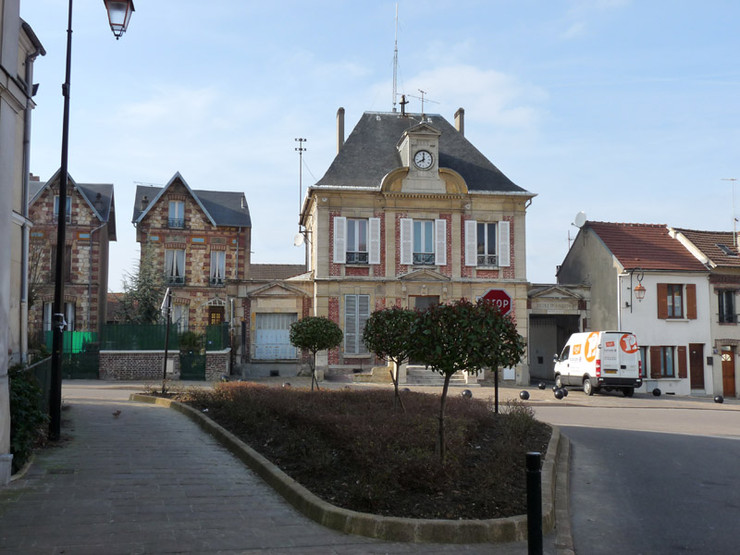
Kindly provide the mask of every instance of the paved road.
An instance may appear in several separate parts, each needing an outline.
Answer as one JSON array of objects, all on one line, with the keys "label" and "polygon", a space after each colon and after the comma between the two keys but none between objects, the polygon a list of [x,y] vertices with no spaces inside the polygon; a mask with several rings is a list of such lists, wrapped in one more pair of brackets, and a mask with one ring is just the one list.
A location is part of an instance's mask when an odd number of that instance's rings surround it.
[{"label": "paved road", "polygon": [[[129,388],[98,382],[84,383],[64,382],[63,396],[66,409],[63,414],[65,440],[61,446],[41,451],[27,476],[0,490],[0,553],[46,554],[195,553],[354,554],[377,553],[414,553],[519,554],[528,552],[525,544],[491,545],[444,545],[389,543],[340,533],[324,528],[295,511],[240,462],[184,416],[167,408],[128,402]],[[547,539],[546,553],[554,553],[554,537]]]},{"label": "paved road", "polygon": [[[681,553],[721,554],[738,553],[737,526],[740,521],[740,475],[737,471],[737,462],[740,458],[740,411],[736,401],[723,405],[708,404],[705,400],[682,399],[670,407],[657,401],[650,408],[646,399],[636,408],[630,400],[596,396],[585,406],[537,406],[539,418],[559,425],[572,442],[570,507],[575,553],[593,555],[620,553],[659,555]],[[572,403],[578,403],[580,392],[572,392]]]}]

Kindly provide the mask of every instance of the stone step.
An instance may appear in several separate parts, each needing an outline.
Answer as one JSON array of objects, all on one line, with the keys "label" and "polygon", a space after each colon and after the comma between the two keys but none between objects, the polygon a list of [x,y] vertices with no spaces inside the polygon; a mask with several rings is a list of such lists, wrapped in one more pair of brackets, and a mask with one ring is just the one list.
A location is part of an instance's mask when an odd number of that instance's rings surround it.
[{"label": "stone step", "polygon": [[[406,384],[411,385],[442,386],[444,383],[444,378],[441,374],[420,366],[407,367],[406,378]],[[464,374],[461,372],[457,372],[450,378],[450,386],[463,386],[467,384]]]}]

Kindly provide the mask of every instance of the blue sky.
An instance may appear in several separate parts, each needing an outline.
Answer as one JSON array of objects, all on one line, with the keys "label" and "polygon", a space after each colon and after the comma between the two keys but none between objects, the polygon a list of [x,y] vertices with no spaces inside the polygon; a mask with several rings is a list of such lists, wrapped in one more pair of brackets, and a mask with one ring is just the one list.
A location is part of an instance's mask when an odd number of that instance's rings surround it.
[{"label": "blue sky", "polygon": [[[740,6],[736,1],[630,0],[402,0],[398,1],[398,92],[416,96],[427,91],[426,113],[439,113],[451,122],[458,106],[466,110],[466,137],[515,183],[537,195],[527,213],[527,276],[534,283],[551,283],[577,229],[571,224],[580,210],[592,220],[667,224],[686,228],[729,231],[733,229],[732,183],[723,178],[740,178],[740,69],[738,65]],[[336,110],[345,107],[347,136],[364,111],[391,111],[396,1],[329,0],[254,2],[250,1],[138,0],[128,32],[118,42],[112,37],[101,0],[76,0],[74,18],[69,169],[75,181],[115,184],[118,240],[111,248],[109,289],[118,291],[123,273],[132,270],[139,255],[131,218],[136,183],[165,184],[178,170],[192,188],[244,191],[251,210],[253,263],[301,263],[304,251],[292,245],[297,230],[299,166],[295,137],[305,137],[303,188],[320,179],[336,154]],[[66,0],[21,0],[21,12],[48,52],[36,61],[34,81],[40,84],[33,119],[31,169],[45,181],[59,168],[67,8]],[[420,111],[419,100],[411,98],[410,111]]]}]

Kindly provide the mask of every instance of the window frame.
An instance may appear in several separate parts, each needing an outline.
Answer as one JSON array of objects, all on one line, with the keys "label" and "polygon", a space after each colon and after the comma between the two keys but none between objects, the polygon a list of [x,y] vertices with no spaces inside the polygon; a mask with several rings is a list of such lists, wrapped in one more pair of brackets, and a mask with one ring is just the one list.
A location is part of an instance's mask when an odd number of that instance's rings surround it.
[{"label": "window frame", "polygon": [[[185,285],[186,268],[185,249],[165,249],[165,281],[170,285]],[[182,264],[181,274],[178,274],[172,271],[177,269],[179,260]]]},{"label": "window frame", "polygon": [[223,286],[225,283],[226,255],[226,251],[222,250],[211,250],[210,255],[210,264],[209,277],[210,275],[209,283],[213,286]]},{"label": "window frame", "polygon": [[412,265],[435,266],[435,231],[434,220],[420,219],[414,219],[412,222]]},{"label": "window frame", "polygon": [[[685,319],[684,298],[685,297],[683,284],[666,284],[667,319]],[[679,313],[676,315],[676,309],[679,309]]]},{"label": "window frame", "polygon": [[[498,222],[476,222],[476,258],[477,266],[490,267],[498,267]],[[490,240],[491,228],[493,231],[493,236],[492,245]],[[481,230],[483,237],[481,242]]]},{"label": "window frame", "polygon": [[661,363],[660,368],[660,378],[676,378],[676,355],[674,346],[660,346],[660,359]]},{"label": "window frame", "polygon": [[737,291],[730,289],[717,289],[718,301],[718,323],[725,324],[736,324],[737,322],[735,295]]},{"label": "window frame", "polygon": [[[180,200],[170,200],[168,210],[168,228],[173,229],[184,229],[185,218],[184,217],[185,202]],[[175,208],[173,217],[173,207]]]},{"label": "window frame", "polygon": [[[58,222],[59,218],[59,208],[60,204],[59,202],[60,196],[55,194],[54,198],[53,215],[53,221],[54,223]],[[67,224],[71,223],[71,211],[72,199],[70,195],[66,195],[66,207],[65,220]]]},{"label": "window frame", "polygon": [[[346,218],[346,225],[345,239],[346,243],[346,264],[357,264],[366,265],[369,261],[369,230],[370,224],[368,219],[358,218]],[[364,232],[364,250],[362,247],[362,236]]]}]

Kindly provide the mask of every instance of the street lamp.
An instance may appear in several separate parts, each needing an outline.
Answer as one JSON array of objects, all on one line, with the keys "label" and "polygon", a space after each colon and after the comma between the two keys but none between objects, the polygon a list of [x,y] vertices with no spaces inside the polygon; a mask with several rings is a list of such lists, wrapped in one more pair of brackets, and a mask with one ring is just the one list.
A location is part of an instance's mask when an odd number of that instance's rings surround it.
[{"label": "street lamp", "polygon": [[[63,115],[61,164],[59,180],[59,203],[57,223],[57,234],[54,299],[52,324],[53,336],[49,409],[50,416],[49,437],[53,442],[60,438],[61,426],[62,361],[63,341],[63,332],[66,325],[64,318],[64,282],[66,227],[66,207],[68,176],[68,152],[71,62],[72,26],[73,0],[69,0],[66,57],[65,82],[62,87],[64,100]],[[117,39],[125,32],[134,9],[133,0],[119,1],[104,0],[112,30]]]}]

